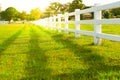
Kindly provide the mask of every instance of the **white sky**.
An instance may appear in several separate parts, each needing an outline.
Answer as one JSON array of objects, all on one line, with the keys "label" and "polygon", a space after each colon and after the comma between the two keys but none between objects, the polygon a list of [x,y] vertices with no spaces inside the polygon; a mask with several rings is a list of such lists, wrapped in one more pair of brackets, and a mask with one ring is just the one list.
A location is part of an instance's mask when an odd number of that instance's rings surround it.
[{"label": "white sky", "polygon": [[[28,12],[32,9],[37,8],[35,7],[40,7],[40,8],[42,11],[46,8],[44,7],[50,6],[48,5],[52,2],[56,2],[65,3],[74,1],[72,0],[0,0],[0,3],[2,7],[2,10],[4,10],[9,7],[14,7],[18,10],[20,11],[24,10]],[[86,5],[94,5],[95,3],[106,4],[118,1],[120,1],[120,0],[83,0],[83,3]]]}]

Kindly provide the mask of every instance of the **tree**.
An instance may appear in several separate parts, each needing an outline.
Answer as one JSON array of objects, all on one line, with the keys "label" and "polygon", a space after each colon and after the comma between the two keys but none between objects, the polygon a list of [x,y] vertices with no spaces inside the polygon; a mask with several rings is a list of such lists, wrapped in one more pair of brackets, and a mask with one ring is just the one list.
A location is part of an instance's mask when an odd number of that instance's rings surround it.
[{"label": "tree", "polygon": [[0,13],[1,15],[1,19],[4,20],[5,20],[5,11],[3,11]]},{"label": "tree", "polygon": [[50,8],[53,13],[53,15],[55,15],[62,12],[60,10],[62,6],[62,4],[58,2],[54,2],[52,3],[51,3],[49,7],[50,7]]},{"label": "tree", "polygon": [[74,12],[76,8],[77,9],[84,9],[86,7],[84,6],[86,5],[82,4],[82,0],[73,0],[69,7],[69,12]]},{"label": "tree", "polygon": [[2,14],[0,11],[0,21],[2,18],[1,14]]},{"label": "tree", "polygon": [[13,7],[9,7],[4,11],[2,13],[2,18],[4,18],[4,19],[9,21],[13,19],[13,21],[14,19],[15,21],[18,16],[18,11]]},{"label": "tree", "polygon": [[120,17],[120,8],[114,8],[116,9],[112,9],[111,12],[113,15],[119,18],[120,18],[119,15]]},{"label": "tree", "polygon": [[47,17],[59,14],[61,13],[61,8],[63,5],[61,3],[57,2],[53,2],[49,4],[51,5],[47,7],[45,12],[43,13],[45,13]]},{"label": "tree", "polygon": [[106,18],[111,18],[112,16],[112,12],[111,14],[110,10],[106,10],[104,11],[103,12],[103,17]]},{"label": "tree", "polygon": [[45,11],[43,15],[42,14],[43,19],[44,17],[48,17],[53,16],[53,13],[50,7],[48,6]]},{"label": "tree", "polygon": [[42,14],[41,10],[38,8],[34,8],[36,9],[32,9],[30,13],[30,16],[32,20],[35,20],[40,19],[40,18]]},{"label": "tree", "polygon": [[26,11],[22,11],[19,15],[20,19],[22,20],[26,20],[27,19],[27,15]]},{"label": "tree", "polygon": [[62,8],[61,6],[60,11],[63,15],[65,12],[69,12],[69,7],[71,3],[65,3],[67,4],[62,4]]}]

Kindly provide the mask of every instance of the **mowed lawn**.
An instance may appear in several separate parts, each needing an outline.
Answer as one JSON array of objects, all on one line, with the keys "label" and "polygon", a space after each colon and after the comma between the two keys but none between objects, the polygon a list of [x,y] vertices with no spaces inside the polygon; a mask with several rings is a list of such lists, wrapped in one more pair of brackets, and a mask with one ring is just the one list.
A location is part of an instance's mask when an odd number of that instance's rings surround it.
[{"label": "mowed lawn", "polygon": [[[103,39],[102,41],[102,45],[98,46],[97,45],[93,45],[93,37],[83,35],[82,34],[80,38],[74,38],[74,33],[64,34],[64,32],[59,33],[56,31],[48,29],[31,24],[10,24],[8,25],[0,25],[0,80],[120,80],[120,42],[117,42]],[[115,34],[120,35],[120,25],[111,25],[109,28],[109,25],[104,25],[103,28],[103,32],[107,33],[111,33]],[[81,29],[85,29],[89,30],[88,26],[89,28],[90,26],[90,30],[92,30],[91,25],[82,25]]]}]

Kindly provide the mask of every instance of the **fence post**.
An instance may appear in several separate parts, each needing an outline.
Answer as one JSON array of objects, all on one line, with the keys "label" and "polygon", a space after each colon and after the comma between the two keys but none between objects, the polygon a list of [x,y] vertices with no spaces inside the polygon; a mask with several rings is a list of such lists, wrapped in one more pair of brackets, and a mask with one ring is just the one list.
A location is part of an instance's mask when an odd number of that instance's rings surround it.
[{"label": "fence post", "polygon": [[[96,45],[100,45],[101,43],[101,38],[97,36],[100,32],[101,34],[101,24],[94,23],[94,34],[95,32],[94,39],[94,44]],[[101,20],[102,16],[102,15],[101,11],[95,11],[94,14],[94,19],[96,23],[96,20]],[[97,4],[95,4],[95,7],[99,5]]]},{"label": "fence post", "polygon": [[46,18],[45,21],[45,26],[47,29],[48,25],[48,18]]},{"label": "fence post", "polygon": [[52,16],[52,28],[51,28],[53,31],[54,27],[54,16]]},{"label": "fence post", "polygon": [[49,23],[50,25],[49,20],[49,16],[47,19],[47,28],[49,28]]},{"label": "fence post", "polygon": [[68,33],[68,13],[65,13],[64,18],[65,16],[65,33],[69,34]]},{"label": "fence post", "polygon": [[43,20],[43,27],[45,27],[45,17]]},{"label": "fence post", "polygon": [[[80,31],[80,25],[81,24],[77,23],[74,25],[76,26],[75,29],[75,36],[76,38],[80,37],[80,34],[77,32]],[[79,13],[80,9],[76,9],[75,12],[75,22],[81,21],[80,20],[80,14]]]},{"label": "fence post", "polygon": [[48,19],[48,28],[50,28],[50,23],[51,25],[50,20],[50,16]]},{"label": "fence post", "polygon": [[52,17],[50,17],[50,29],[52,29],[52,23],[53,25],[52,21]]},{"label": "fence post", "polygon": [[58,32],[61,32],[61,15],[63,14],[58,14]]},{"label": "fence post", "polygon": [[54,21],[53,26],[54,31],[56,28],[56,16],[53,17],[53,23]]}]

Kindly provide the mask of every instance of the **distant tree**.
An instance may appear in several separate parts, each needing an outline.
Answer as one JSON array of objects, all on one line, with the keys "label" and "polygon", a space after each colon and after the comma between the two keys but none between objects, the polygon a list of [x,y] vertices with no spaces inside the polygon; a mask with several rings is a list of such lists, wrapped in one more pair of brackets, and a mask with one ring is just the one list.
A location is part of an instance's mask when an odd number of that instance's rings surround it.
[{"label": "distant tree", "polygon": [[2,11],[1,14],[1,19],[4,20],[5,20],[5,11]]},{"label": "distant tree", "polygon": [[68,12],[70,3],[60,4],[62,3],[57,2],[54,2],[50,3],[50,4],[46,9],[44,13],[43,17],[47,17],[59,14],[65,14],[63,13]]},{"label": "distant tree", "polygon": [[9,7],[4,11],[2,13],[2,18],[9,21],[13,19],[13,20],[17,20],[16,19],[18,16],[18,11],[13,7]]},{"label": "distant tree", "polygon": [[57,2],[53,2],[49,4],[51,5],[47,7],[45,13],[49,16],[56,15],[60,13],[61,13],[61,8],[63,5],[61,3]]},{"label": "distant tree", "polygon": [[25,12],[27,11],[21,11],[23,12],[19,13],[19,16],[21,20],[27,20],[27,15],[29,15]]},{"label": "distant tree", "polygon": [[2,18],[2,14],[1,16],[2,13],[0,11],[0,21]]},{"label": "distant tree", "polygon": [[82,0],[73,0],[71,4],[69,6],[69,12],[72,12],[76,10],[74,9],[84,9],[85,7],[85,6],[82,2]]},{"label": "distant tree", "polygon": [[120,17],[120,8],[114,8],[116,9],[111,9],[111,13],[115,16],[119,18],[120,18],[119,15]]},{"label": "distant tree", "polygon": [[60,11],[63,15],[65,12],[69,12],[69,7],[71,3],[65,3],[67,4],[62,4],[62,8],[61,6]]},{"label": "distant tree", "polygon": [[106,18],[111,18],[112,16],[112,12],[111,14],[110,10],[106,10],[104,11],[103,12],[103,17]]},{"label": "distant tree", "polygon": [[54,13],[49,6],[48,6],[44,12],[42,16],[44,19],[44,17],[48,17],[53,16]]},{"label": "distant tree", "polygon": [[33,20],[33,19],[29,13],[27,16],[27,19],[25,19],[29,21]]},{"label": "distant tree", "polygon": [[29,18],[30,16],[32,20],[35,20],[40,19],[42,13],[40,9],[38,8],[34,8],[36,9],[32,9],[30,13]]}]

